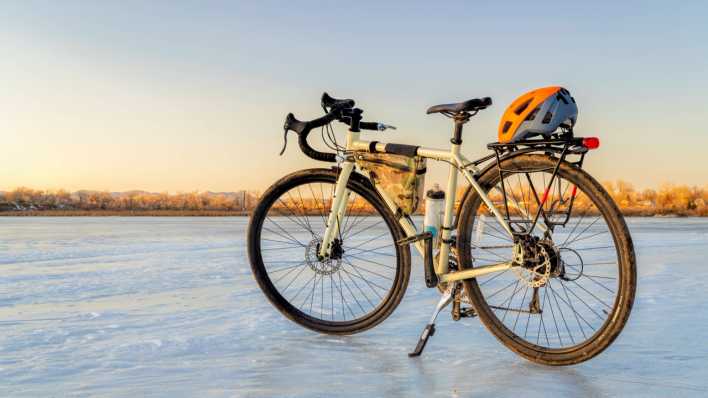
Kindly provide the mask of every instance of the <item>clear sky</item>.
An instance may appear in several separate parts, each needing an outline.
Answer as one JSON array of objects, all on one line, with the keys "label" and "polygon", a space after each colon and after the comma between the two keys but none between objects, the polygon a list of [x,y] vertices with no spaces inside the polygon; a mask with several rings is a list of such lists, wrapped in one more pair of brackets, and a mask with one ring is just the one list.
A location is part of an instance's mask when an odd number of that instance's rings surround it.
[{"label": "clear sky", "polygon": [[[452,124],[442,116],[424,114],[428,105],[491,95],[496,103],[466,125],[464,153],[469,157],[485,153],[485,143],[496,140],[498,121],[507,104],[528,89],[559,84],[571,90],[581,108],[576,132],[601,137],[602,147],[587,161],[587,168],[602,180],[626,179],[641,188],[665,183],[708,184],[708,34],[706,1],[564,2],[417,2],[125,1],[24,1],[4,1],[0,6],[0,161],[0,190],[14,187],[169,191],[263,189],[280,176],[298,168],[322,166],[304,157],[293,144],[280,158],[283,118],[290,110],[303,120],[320,116],[319,97],[323,92],[356,99],[368,119],[397,125],[398,131],[366,135],[372,139],[440,147],[448,145]],[[442,166],[434,168],[427,181],[442,179]]]}]

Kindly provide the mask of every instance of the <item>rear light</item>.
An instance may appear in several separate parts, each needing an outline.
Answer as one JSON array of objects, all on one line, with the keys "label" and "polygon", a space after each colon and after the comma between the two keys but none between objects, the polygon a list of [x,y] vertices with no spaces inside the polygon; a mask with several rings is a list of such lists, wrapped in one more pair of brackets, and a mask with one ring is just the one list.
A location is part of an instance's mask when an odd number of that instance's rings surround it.
[{"label": "rear light", "polygon": [[582,145],[588,149],[590,150],[597,149],[600,145],[600,143],[599,138],[595,137],[584,137],[582,141]]}]

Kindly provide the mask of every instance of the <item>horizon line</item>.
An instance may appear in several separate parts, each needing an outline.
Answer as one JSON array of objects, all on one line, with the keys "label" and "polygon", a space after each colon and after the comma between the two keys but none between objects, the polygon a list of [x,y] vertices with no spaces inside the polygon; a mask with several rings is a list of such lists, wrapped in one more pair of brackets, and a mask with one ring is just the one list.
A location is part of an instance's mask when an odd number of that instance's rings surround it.
[{"label": "horizon line", "polygon": [[[75,194],[83,192],[94,193],[124,194],[131,193],[160,194],[174,195],[187,194],[202,194],[206,193],[217,194],[240,194],[245,193],[258,195],[268,189],[268,187],[260,189],[247,189],[221,190],[204,189],[174,190],[152,190],[139,188],[122,190],[104,189],[94,189],[84,188],[78,189],[56,188],[36,188],[22,185],[8,189],[0,188],[0,194],[16,192],[22,190],[28,190],[37,193],[54,194],[62,191],[71,194]],[[657,185],[638,187],[630,181],[619,179],[614,180],[599,180],[600,184],[606,188],[610,185],[622,184],[635,191],[658,190],[665,188],[708,189],[708,182],[688,184],[684,183],[663,182]],[[468,185],[466,182],[459,186],[464,187]]]}]

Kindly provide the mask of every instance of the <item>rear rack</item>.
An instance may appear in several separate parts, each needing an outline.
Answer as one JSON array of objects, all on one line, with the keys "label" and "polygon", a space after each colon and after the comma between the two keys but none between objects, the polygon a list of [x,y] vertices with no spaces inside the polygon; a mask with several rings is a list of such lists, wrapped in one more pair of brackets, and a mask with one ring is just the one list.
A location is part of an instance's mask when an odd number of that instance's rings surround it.
[{"label": "rear rack", "polygon": [[496,142],[487,144],[488,149],[503,153],[514,152],[520,150],[527,150],[531,149],[539,151],[550,150],[562,150],[567,147],[567,153],[578,154],[584,154],[589,150],[583,146],[583,137],[571,137],[567,138],[559,138],[524,140],[511,143],[504,143]]},{"label": "rear rack", "polygon": [[[581,169],[588,148],[583,145],[584,137],[575,137],[571,134],[564,136],[554,136],[549,139],[537,139],[517,141],[512,143],[504,143],[496,142],[487,144],[487,148],[494,151],[501,181],[503,182],[506,175],[517,173],[520,170],[507,170],[500,167],[503,159],[525,153],[541,152],[558,158],[558,162],[555,167],[551,178],[544,192],[534,192],[533,196],[537,202],[538,209],[532,220],[512,219],[509,208],[506,184],[502,183],[502,193],[505,205],[505,219],[510,225],[515,224],[522,229],[521,235],[528,234],[534,227],[538,220],[539,216],[543,217],[545,222],[551,229],[559,225],[564,226],[569,221],[575,199],[575,187],[566,210],[562,211],[553,209],[543,210],[543,200],[538,196],[547,194],[556,176],[561,162],[565,161]],[[568,159],[568,155],[578,155],[575,160]]]}]

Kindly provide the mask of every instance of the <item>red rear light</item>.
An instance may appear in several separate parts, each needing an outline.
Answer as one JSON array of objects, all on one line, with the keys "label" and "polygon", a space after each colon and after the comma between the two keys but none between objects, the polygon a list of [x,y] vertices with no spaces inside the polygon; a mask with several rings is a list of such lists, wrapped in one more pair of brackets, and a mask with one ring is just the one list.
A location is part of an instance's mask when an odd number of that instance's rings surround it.
[{"label": "red rear light", "polygon": [[600,143],[599,138],[595,137],[586,137],[585,139],[584,137],[582,142],[583,146],[590,150],[595,149],[597,149],[600,145]]}]

